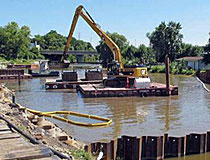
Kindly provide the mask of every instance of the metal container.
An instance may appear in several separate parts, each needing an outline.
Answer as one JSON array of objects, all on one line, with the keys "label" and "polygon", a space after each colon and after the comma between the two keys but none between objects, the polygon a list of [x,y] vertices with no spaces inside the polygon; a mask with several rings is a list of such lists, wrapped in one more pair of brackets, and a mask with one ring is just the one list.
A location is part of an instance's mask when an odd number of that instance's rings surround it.
[{"label": "metal container", "polygon": [[85,74],[85,78],[87,81],[94,80],[102,80],[103,78],[103,73],[100,71],[86,71]]},{"label": "metal container", "polygon": [[77,72],[71,71],[63,71],[62,74],[62,81],[78,81],[78,77]]}]

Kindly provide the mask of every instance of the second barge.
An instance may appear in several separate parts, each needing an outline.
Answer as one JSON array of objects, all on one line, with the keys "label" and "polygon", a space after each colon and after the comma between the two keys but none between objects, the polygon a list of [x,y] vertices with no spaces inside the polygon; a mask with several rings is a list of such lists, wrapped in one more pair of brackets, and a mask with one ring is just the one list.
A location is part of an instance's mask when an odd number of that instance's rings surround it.
[{"label": "second barge", "polygon": [[[161,83],[151,83],[151,86],[146,88],[113,88],[105,87],[105,88],[97,84],[93,84],[79,85],[78,89],[85,98],[86,98],[95,97],[93,98],[102,97],[119,97],[138,96],[142,97],[153,96],[168,96],[167,91],[166,85]],[[169,95],[178,95],[178,87],[176,86],[172,86],[171,84],[170,88]]]}]

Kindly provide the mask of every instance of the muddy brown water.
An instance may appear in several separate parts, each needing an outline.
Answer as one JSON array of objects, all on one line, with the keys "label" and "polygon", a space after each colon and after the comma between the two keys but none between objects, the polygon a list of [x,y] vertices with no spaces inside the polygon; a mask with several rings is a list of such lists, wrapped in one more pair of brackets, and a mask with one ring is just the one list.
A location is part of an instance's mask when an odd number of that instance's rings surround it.
[{"label": "muddy brown water", "polygon": [[[163,135],[165,132],[172,136],[182,136],[193,132],[202,133],[210,129],[210,94],[204,90],[201,84],[193,77],[189,77],[177,75],[173,75],[171,78],[171,84],[179,86],[179,96],[163,97],[143,97],[97,98],[82,98],[80,94],[73,91],[45,91],[44,85],[45,81],[45,78],[36,78],[29,80],[24,80],[21,82],[21,86],[18,86],[17,80],[12,80],[4,81],[9,88],[16,90],[16,100],[23,105],[30,108],[42,111],[67,110],[96,115],[110,118],[114,121],[110,126],[97,128],[89,128],[71,125],[52,119],[52,121],[56,123],[74,137],[85,142],[92,142],[109,140],[124,135],[134,136],[151,135]],[[189,160],[205,160],[210,159],[210,153],[205,154],[185,157],[178,159]],[[152,81],[165,83],[165,74],[150,74]],[[75,117],[70,118],[74,120],[85,121],[87,122],[87,120]],[[84,70],[79,70],[80,77],[84,76]],[[210,89],[210,85],[206,86]]]}]

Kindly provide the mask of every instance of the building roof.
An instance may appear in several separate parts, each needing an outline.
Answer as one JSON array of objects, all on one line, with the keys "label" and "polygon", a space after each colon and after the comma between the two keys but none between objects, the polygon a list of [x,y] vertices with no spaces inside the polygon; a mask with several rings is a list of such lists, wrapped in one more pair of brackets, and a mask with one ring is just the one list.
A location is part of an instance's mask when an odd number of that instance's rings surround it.
[{"label": "building roof", "polygon": [[188,61],[196,61],[203,60],[203,57],[183,57],[176,60],[179,61],[183,61],[181,60]]}]

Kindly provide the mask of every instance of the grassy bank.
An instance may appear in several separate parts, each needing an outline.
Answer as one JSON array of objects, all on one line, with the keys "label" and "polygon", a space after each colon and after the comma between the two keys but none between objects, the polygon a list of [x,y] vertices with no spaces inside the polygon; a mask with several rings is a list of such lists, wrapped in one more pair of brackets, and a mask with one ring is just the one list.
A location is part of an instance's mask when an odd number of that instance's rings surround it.
[{"label": "grassy bank", "polygon": [[40,61],[35,59],[31,60],[21,59],[17,59],[7,60],[3,58],[0,58],[0,62],[11,64],[16,64],[27,65],[32,64],[36,61]]},{"label": "grassy bank", "polygon": [[[175,63],[171,63],[170,66],[170,74],[179,74],[186,75],[190,75],[194,76],[196,72],[196,71],[192,69],[187,67],[183,64]],[[165,64],[161,65],[155,65],[150,67],[149,70],[150,73],[165,73]]]}]

